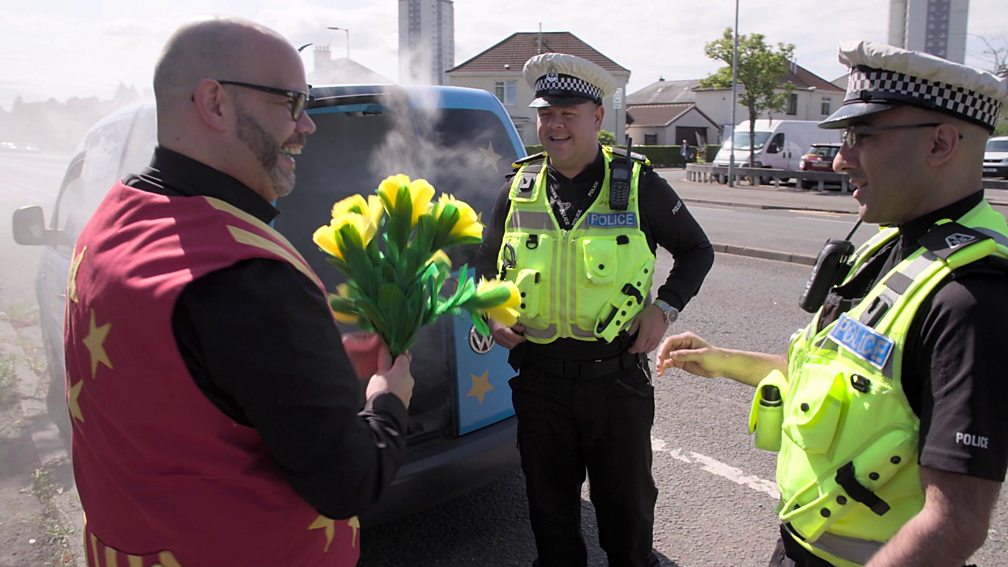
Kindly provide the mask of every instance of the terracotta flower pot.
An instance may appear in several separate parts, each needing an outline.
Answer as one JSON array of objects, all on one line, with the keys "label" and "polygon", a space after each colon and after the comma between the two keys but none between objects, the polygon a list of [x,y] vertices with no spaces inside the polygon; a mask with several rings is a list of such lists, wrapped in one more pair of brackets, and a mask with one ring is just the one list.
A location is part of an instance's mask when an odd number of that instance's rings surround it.
[{"label": "terracotta flower pot", "polygon": [[379,363],[382,352],[382,343],[378,334],[365,332],[343,333],[342,340],[343,346],[360,380],[366,381],[379,371]]}]

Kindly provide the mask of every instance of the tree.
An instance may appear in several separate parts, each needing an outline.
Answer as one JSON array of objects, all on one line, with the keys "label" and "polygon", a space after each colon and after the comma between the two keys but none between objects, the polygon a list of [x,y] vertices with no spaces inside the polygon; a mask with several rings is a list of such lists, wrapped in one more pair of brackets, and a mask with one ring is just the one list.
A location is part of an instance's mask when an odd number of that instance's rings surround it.
[{"label": "tree", "polygon": [[615,136],[613,132],[606,130],[600,130],[598,133],[598,139],[601,144],[611,146],[615,145]]},{"label": "tree", "polygon": [[1000,39],[1001,46],[995,45],[996,41],[993,41],[983,36],[979,36],[985,46],[982,56],[987,60],[990,65],[989,70],[994,74],[1002,78],[1008,79],[1008,38],[1003,33]]},{"label": "tree", "polygon": [[[750,35],[739,35],[736,68],[736,77],[743,90],[738,95],[738,102],[747,108],[749,115],[749,127],[750,141],[754,140],[754,122],[763,110],[782,110],[793,89],[793,85],[783,82],[793,57],[794,45],[778,43],[776,52],[766,43],[763,34],[754,33]],[[700,81],[700,87],[717,88],[732,88],[733,28],[726,28],[721,38],[705,44],[704,51],[709,58],[728,64]],[[753,163],[754,144],[750,143],[749,164]]]}]

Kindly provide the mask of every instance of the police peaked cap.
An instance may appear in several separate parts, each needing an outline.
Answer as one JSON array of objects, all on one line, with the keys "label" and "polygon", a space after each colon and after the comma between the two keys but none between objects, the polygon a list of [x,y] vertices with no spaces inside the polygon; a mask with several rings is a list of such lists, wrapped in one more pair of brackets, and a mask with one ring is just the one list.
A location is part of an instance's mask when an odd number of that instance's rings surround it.
[{"label": "police peaked cap", "polygon": [[1008,103],[1008,81],[990,73],[924,53],[866,41],[841,43],[838,60],[851,68],[844,102],[838,110],[818,125],[823,128],[846,128],[854,119],[871,115],[903,105],[908,105],[944,113],[984,127],[990,131],[994,130],[1001,107]]},{"label": "police peaked cap", "polygon": [[577,56],[559,53],[543,53],[530,58],[524,65],[523,74],[526,80],[535,90],[535,98],[529,107],[567,106],[577,104],[589,100],[599,104],[614,92],[616,84],[613,75],[597,64]]}]

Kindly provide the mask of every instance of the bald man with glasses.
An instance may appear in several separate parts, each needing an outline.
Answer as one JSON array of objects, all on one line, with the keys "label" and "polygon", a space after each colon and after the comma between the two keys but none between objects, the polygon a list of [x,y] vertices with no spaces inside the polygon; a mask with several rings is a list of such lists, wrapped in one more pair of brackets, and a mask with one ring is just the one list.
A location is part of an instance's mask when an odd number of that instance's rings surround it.
[{"label": "bald man with glasses", "polygon": [[1008,80],[929,55],[868,42],[850,42],[840,47],[840,60],[851,68],[845,101],[820,127],[845,129],[833,169],[849,175],[861,220],[883,228],[858,249],[843,240],[830,240],[817,262],[800,305],[815,314],[811,324],[793,335],[786,356],[718,348],[690,332],[671,336],[659,348],[659,369],[677,368],[704,377],[725,377],[757,387],[750,423],[758,447],[778,452],[777,476],[781,537],[771,559],[771,566],[962,566],[984,542],[1008,464],[1008,382],[1004,378],[1008,360],[1008,223],[984,198],[981,182],[984,145],[1008,99]]},{"label": "bald man with glasses", "polygon": [[361,550],[357,515],[378,500],[404,460],[407,410],[414,385],[406,355],[392,361],[383,348],[376,375],[358,376],[345,352],[320,280],[290,243],[268,224],[279,213],[273,203],[294,189],[296,158],[316,126],[304,109],[309,99],[304,69],[297,51],[275,31],[245,20],[213,19],[185,25],[170,38],[154,70],[159,141],[149,168],[116,184],[85,227],[74,250],[69,286],[65,337],[68,397],[73,426],[73,466],[86,519],[84,556],[89,565],[227,566],[231,565],[354,566]]}]

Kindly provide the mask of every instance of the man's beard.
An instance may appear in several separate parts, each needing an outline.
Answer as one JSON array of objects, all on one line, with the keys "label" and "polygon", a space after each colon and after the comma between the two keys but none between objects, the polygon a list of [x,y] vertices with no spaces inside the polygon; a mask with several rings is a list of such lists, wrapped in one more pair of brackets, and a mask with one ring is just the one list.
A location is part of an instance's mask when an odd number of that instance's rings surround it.
[{"label": "man's beard", "polygon": [[293,189],[295,182],[295,173],[292,171],[288,174],[280,170],[276,164],[281,151],[281,145],[274,140],[260,125],[251,114],[245,111],[241,104],[236,103],[235,107],[237,120],[237,136],[249,147],[265,170],[269,172],[270,180],[277,197],[287,196]]}]

